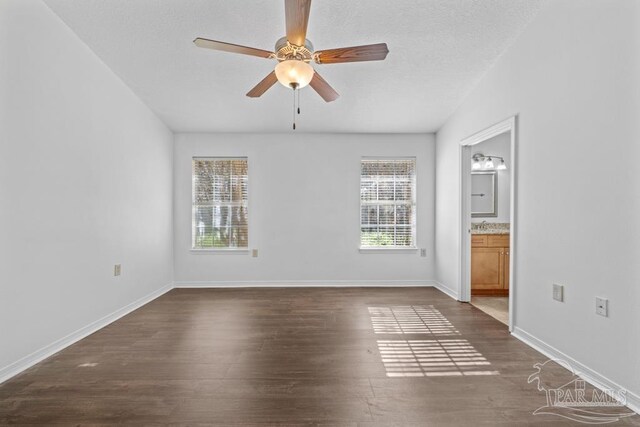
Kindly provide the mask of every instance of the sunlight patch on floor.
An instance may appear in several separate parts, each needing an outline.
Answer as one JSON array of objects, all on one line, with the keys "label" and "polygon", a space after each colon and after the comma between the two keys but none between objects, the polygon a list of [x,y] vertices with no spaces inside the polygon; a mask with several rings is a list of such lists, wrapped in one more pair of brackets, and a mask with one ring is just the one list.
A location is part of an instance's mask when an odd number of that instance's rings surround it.
[{"label": "sunlight patch on floor", "polygon": [[459,335],[460,333],[440,312],[432,306],[393,306],[389,307],[368,307],[374,331],[377,334],[414,334],[419,333],[443,335]]},{"label": "sunlight patch on floor", "polygon": [[377,340],[378,346],[385,369],[388,377],[417,377],[450,376],[499,375],[499,371],[491,370],[491,363],[465,339],[441,339],[437,340]]}]

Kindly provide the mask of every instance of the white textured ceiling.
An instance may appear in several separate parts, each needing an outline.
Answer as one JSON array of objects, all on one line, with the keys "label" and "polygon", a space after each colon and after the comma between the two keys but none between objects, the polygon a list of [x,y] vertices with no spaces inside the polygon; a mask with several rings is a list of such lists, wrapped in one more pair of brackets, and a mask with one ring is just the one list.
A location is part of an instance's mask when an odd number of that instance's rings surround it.
[{"label": "white textured ceiling", "polygon": [[[301,91],[302,114],[298,121],[298,132],[433,132],[439,128],[477,82],[536,14],[542,2],[538,0],[368,0],[359,1],[313,0],[307,37],[317,50],[382,42],[387,42],[390,52],[385,62],[315,65],[316,69],[342,95],[336,102],[326,103],[309,87]],[[284,35],[284,0],[44,0],[48,5],[175,132],[282,132],[291,129],[292,107],[291,91],[277,84],[259,99],[249,99],[244,94],[273,69],[276,61],[196,48],[191,41],[197,36],[271,50],[276,40]]]}]

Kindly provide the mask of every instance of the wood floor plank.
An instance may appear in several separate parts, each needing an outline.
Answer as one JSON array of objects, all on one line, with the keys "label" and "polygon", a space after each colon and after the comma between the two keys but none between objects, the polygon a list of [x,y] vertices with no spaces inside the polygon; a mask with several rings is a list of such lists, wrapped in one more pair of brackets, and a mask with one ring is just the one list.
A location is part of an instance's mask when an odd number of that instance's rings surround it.
[{"label": "wood floor plank", "polygon": [[[278,289],[176,289],[0,385],[0,424],[54,425],[89,424],[157,425],[318,426],[325,425],[340,426],[577,425],[573,422],[553,415],[533,415],[533,411],[545,403],[545,395],[527,381],[535,363],[547,361],[545,357],[509,335],[507,327],[469,304],[458,303],[433,288],[282,288]],[[556,379],[571,378],[569,372],[556,365],[549,370]],[[377,315],[373,321],[370,309],[401,314],[393,318]],[[619,421],[619,425],[640,425],[639,415]],[[450,363],[453,357],[464,362]]]}]

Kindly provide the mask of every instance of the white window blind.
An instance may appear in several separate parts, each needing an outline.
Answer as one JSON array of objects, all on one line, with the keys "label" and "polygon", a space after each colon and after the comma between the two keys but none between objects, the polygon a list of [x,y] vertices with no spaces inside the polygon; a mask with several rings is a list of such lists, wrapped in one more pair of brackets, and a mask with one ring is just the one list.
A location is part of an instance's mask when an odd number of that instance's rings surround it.
[{"label": "white window blind", "polygon": [[247,158],[193,158],[192,169],[192,249],[201,249],[248,248],[248,165]]},{"label": "white window blind", "polygon": [[365,248],[388,247],[415,247],[416,209],[416,187],[415,158],[403,159],[361,159],[361,199],[361,247]]}]

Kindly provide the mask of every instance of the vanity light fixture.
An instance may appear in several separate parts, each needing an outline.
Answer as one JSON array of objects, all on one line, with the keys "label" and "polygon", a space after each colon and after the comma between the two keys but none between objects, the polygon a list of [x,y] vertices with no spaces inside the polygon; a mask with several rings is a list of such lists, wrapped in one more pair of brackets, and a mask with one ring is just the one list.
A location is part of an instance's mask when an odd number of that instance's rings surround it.
[{"label": "vanity light fixture", "polygon": [[494,169],[495,166],[493,161],[492,157],[488,157],[485,161],[484,165],[484,169]]},{"label": "vanity light fixture", "polygon": [[[481,153],[477,153],[472,156],[472,170],[476,171],[485,170],[506,170],[507,168],[503,158],[499,156],[489,155],[485,155]],[[498,160],[501,162],[496,166],[494,160]]]}]

